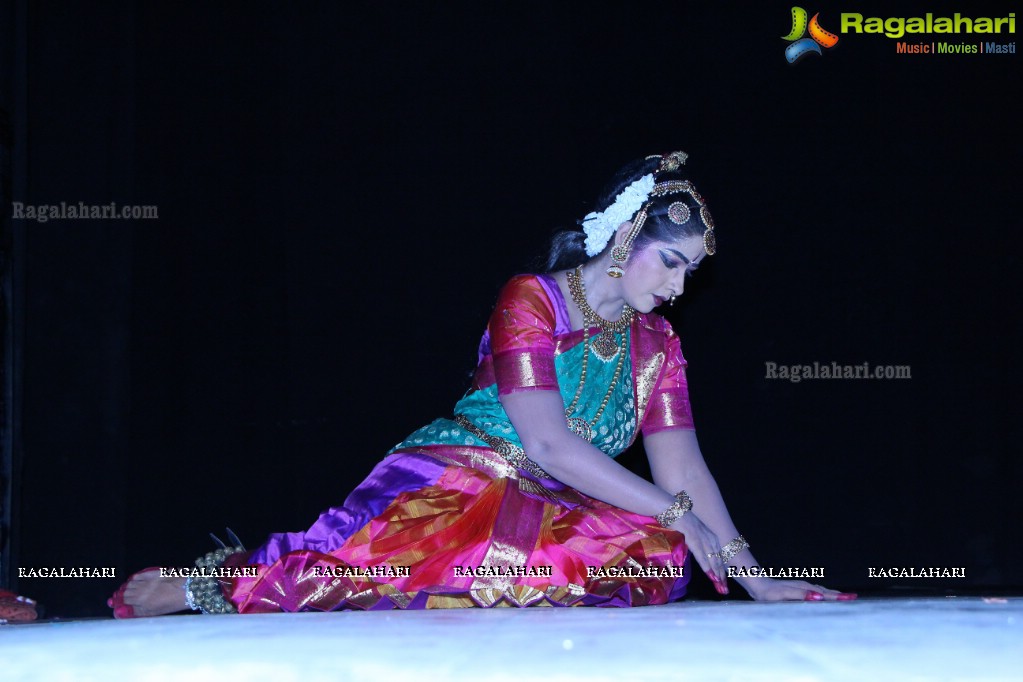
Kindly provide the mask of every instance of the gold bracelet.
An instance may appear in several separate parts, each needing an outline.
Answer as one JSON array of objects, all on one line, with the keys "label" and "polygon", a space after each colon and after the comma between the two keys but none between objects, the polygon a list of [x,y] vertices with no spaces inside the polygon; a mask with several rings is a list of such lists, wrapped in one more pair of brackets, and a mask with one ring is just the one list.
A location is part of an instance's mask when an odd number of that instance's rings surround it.
[{"label": "gold bracelet", "polygon": [[726,563],[742,551],[751,547],[741,534],[740,535],[722,547],[718,554],[724,563]]},{"label": "gold bracelet", "polygon": [[687,492],[683,490],[676,493],[674,503],[655,517],[656,521],[663,527],[669,527],[686,513],[692,509],[693,503]]}]

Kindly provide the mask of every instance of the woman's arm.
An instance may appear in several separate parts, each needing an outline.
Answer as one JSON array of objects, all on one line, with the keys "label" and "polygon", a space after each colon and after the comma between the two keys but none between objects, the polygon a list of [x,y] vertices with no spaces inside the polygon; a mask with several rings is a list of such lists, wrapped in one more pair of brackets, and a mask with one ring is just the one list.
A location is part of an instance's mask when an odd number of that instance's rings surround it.
[{"label": "woman's arm", "polygon": [[[721,496],[720,491],[703,458],[694,430],[675,430],[661,431],[645,436],[643,440],[644,448],[647,454],[654,483],[664,491],[686,489],[693,502],[693,509],[720,541],[714,551],[718,551],[722,545],[739,535]],[[757,563],[748,547],[728,561],[728,566],[749,568]],[[736,578],[749,593],[751,587],[746,578]]]},{"label": "woman's arm", "polygon": [[[569,431],[554,369],[554,334],[556,315],[551,301],[535,277],[521,276],[515,278],[503,289],[488,326],[495,373],[501,402],[521,441],[526,455],[556,479],[592,497],[637,514],[655,516],[673,504],[676,491],[686,490],[697,503],[688,484],[688,474],[678,477],[679,486],[672,475],[659,480],[667,487],[659,487],[627,470],[594,446]],[[733,535],[720,537],[700,519],[701,511],[692,510],[669,527],[684,534],[689,550],[720,593],[727,593],[726,566],[716,553]],[[679,399],[658,402],[666,416],[688,404],[683,387],[685,363],[674,333],[666,327],[668,367],[659,385],[661,390],[678,395]],[[655,442],[654,448],[672,457],[679,444],[669,430],[643,437],[645,443]],[[799,595],[777,596],[760,589],[761,583],[750,583],[749,591],[757,598],[802,598],[805,589]],[[727,515],[713,479],[709,479],[721,511]],[[735,559],[753,561],[752,556],[740,555]],[[705,469],[697,446],[695,450],[701,466]],[[712,511],[716,505],[707,502],[706,511]],[[729,519],[726,530],[735,531]],[[664,468],[670,469],[673,465],[667,460]]]},{"label": "woman's arm", "polygon": [[[502,395],[500,399],[522,443],[526,455],[557,480],[585,494],[631,512],[648,516],[656,516],[675,502],[674,493],[687,488],[683,485],[670,493],[626,469],[597,448],[568,430],[564,415],[565,409],[560,393],[554,391],[539,390],[518,392]],[[683,533],[696,561],[716,584],[723,587],[726,583],[725,567],[720,558],[707,556],[719,548],[721,543],[693,511],[674,522],[670,528]]]},{"label": "woman's arm", "polygon": [[[739,535],[726,507],[718,487],[704,460],[694,430],[665,430],[644,437],[644,447],[648,457],[654,482],[665,491],[685,489],[693,500],[693,510],[717,538],[726,543]],[[758,600],[819,599],[812,594],[819,594],[821,599],[829,600],[846,598],[839,592],[801,581],[788,581],[756,576],[745,576],[735,578],[750,595]],[[758,565],[748,547],[729,560],[728,565],[737,568],[748,568]]]}]

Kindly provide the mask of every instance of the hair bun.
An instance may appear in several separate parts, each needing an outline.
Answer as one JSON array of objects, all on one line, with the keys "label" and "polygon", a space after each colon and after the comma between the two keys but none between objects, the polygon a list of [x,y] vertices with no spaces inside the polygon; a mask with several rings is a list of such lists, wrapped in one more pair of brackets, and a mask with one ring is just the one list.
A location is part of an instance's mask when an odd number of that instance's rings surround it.
[{"label": "hair bun", "polygon": [[655,155],[647,156],[646,160],[661,158],[660,163],[655,173],[670,172],[676,172],[686,161],[689,155],[683,151],[675,151],[661,155]]}]

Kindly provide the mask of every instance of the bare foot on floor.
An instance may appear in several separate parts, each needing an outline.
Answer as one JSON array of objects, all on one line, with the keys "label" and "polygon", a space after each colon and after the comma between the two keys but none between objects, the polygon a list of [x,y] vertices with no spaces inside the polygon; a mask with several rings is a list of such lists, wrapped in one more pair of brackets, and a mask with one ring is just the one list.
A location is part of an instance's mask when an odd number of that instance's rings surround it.
[{"label": "bare foot on floor", "polygon": [[169,614],[188,609],[184,588],[185,578],[173,577],[161,577],[159,569],[150,569],[133,575],[107,603],[114,609],[114,616],[118,618],[143,617]]}]

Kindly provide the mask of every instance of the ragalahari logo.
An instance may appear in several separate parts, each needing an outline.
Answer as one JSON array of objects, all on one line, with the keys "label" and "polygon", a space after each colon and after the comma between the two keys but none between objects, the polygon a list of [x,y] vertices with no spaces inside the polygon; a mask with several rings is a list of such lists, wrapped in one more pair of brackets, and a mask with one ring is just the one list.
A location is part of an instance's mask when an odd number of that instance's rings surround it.
[{"label": "ragalahari logo", "polygon": [[[827,31],[820,26],[818,19],[820,13],[816,14],[807,22],[807,13],[802,7],[792,7],[792,28],[790,33],[782,39],[792,42],[785,50],[785,55],[788,62],[793,64],[810,53],[822,54],[820,47],[830,48],[835,46],[838,42],[838,36]],[[803,37],[808,30],[810,37]]]}]

